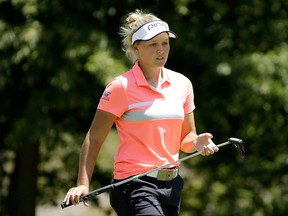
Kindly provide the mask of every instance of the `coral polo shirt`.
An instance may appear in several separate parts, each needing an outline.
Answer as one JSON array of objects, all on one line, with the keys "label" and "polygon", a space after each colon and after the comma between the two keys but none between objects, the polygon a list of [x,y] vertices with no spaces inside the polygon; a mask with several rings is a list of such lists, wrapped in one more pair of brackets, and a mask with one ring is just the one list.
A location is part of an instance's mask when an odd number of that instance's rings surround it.
[{"label": "coral polo shirt", "polygon": [[161,89],[156,90],[148,84],[137,61],[132,69],[125,73],[115,78],[112,82],[108,84],[98,105],[98,109],[112,113],[117,117],[115,122],[120,142],[119,147],[114,159],[114,178],[120,180],[135,175],[139,174],[174,161],[178,160],[180,148],[182,124],[184,119],[184,115],[193,111],[195,107],[194,100],[193,88],[190,80],[183,75],[162,67],[162,80]]}]

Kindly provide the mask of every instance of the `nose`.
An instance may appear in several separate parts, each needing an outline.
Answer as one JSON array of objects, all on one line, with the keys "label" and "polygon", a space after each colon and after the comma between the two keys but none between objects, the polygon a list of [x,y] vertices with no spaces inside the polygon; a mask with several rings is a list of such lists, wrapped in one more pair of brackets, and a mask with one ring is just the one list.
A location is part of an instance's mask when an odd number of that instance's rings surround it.
[{"label": "nose", "polygon": [[158,52],[159,54],[164,52],[164,47],[161,45],[159,45],[157,50],[157,54]]}]

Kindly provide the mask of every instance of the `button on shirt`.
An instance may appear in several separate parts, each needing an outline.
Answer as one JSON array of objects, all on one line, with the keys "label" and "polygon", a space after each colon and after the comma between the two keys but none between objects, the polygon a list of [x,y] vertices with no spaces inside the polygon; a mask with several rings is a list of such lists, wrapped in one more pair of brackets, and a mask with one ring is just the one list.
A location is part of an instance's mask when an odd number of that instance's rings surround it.
[{"label": "button on shirt", "polygon": [[178,160],[181,140],[181,132],[184,115],[191,112],[195,109],[194,100],[193,88],[189,79],[183,75],[163,67],[162,70],[162,78],[161,87],[157,90],[149,86],[137,61],[132,69],[125,73],[115,78],[112,82],[107,85],[97,108],[114,114],[117,117],[115,122],[119,137],[120,143],[119,147],[114,159],[114,178],[120,180],[135,175],[139,174],[174,161]]}]

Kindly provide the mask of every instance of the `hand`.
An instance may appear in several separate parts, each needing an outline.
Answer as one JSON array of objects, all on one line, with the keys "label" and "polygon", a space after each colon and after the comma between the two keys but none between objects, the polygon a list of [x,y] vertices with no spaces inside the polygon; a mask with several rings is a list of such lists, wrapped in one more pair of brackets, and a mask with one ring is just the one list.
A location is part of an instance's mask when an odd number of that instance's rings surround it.
[{"label": "hand", "polygon": [[198,136],[195,143],[195,147],[198,152],[202,152],[200,153],[204,156],[207,156],[211,154],[213,154],[219,150],[219,148],[215,145],[211,139],[212,138],[213,138],[212,134],[208,133],[204,133],[199,135]]},{"label": "hand", "polygon": [[[80,185],[76,187],[74,187],[69,189],[63,201],[64,202],[65,202],[67,206],[71,201],[73,205],[79,204],[80,196],[89,192],[89,190],[88,186],[84,185]],[[87,201],[83,201],[83,203],[87,208],[89,205]]]}]

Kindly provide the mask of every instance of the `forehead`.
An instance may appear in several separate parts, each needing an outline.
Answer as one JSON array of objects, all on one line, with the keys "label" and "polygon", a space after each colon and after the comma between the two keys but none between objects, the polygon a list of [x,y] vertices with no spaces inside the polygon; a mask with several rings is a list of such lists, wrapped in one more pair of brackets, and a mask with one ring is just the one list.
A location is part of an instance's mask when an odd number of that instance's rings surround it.
[{"label": "forehead", "polygon": [[169,36],[167,32],[162,32],[164,33],[161,33],[153,38],[149,40],[145,41],[141,41],[144,42],[155,42],[153,41],[157,42],[158,41],[169,40]]}]

